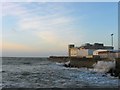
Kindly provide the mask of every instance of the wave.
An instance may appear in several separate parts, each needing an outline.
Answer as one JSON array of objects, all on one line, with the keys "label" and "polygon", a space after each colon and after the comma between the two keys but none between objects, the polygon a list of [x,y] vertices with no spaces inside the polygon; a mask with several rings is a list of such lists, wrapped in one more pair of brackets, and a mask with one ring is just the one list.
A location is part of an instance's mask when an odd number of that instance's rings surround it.
[{"label": "wave", "polygon": [[93,70],[97,72],[100,72],[105,73],[109,72],[110,69],[115,69],[115,61],[98,61],[97,63],[93,65],[94,69]]},{"label": "wave", "polygon": [[63,66],[64,64],[65,63],[60,63],[56,62],[57,65]]}]

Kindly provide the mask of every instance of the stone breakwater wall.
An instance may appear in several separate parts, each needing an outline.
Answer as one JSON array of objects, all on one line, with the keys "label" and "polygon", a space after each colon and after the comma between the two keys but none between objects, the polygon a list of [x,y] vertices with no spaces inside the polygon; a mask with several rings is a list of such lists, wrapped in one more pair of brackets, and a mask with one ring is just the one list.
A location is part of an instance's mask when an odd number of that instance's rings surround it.
[{"label": "stone breakwater wall", "polygon": [[89,68],[93,68],[93,64],[97,63],[97,60],[89,58],[70,58],[70,66],[73,67],[78,67],[79,68],[84,67]]},{"label": "stone breakwater wall", "polygon": [[[111,60],[106,58],[102,59],[98,58],[100,59],[92,58],[84,58],[70,57],[58,56],[60,57],[56,56],[52,56],[48,58],[51,62],[52,61],[60,63],[65,63],[69,61],[71,62],[69,63],[68,67],[75,67],[79,68],[83,67],[88,68],[93,68],[93,64],[97,63],[99,61],[111,61]],[[109,74],[110,72],[112,76],[119,77],[120,79],[120,58],[118,59],[116,59],[115,68],[115,69],[110,71]]]},{"label": "stone breakwater wall", "polygon": [[50,56],[48,59],[52,61],[60,63],[64,63],[70,61],[69,66],[72,67],[79,67],[77,68],[84,67],[91,68],[93,65],[94,64],[98,61],[97,59],[89,58],[81,58],[77,57],[79,58],[75,57],[66,57],[60,56],[62,57],[54,56]]},{"label": "stone breakwater wall", "polygon": [[51,61],[60,63],[64,63],[70,61],[70,58],[69,57],[61,56],[50,56],[48,59]]},{"label": "stone breakwater wall", "polygon": [[[94,66],[92,65],[98,62],[96,61],[101,61],[102,59],[98,58],[100,59],[94,58],[83,58],[75,57],[71,57],[57,56],[50,56],[48,59],[52,61],[60,63],[64,63],[70,61],[70,62],[69,66],[72,67],[76,67],[80,68],[81,67],[91,68]],[[105,60],[107,61],[107,59],[103,59]]]},{"label": "stone breakwater wall", "polygon": [[116,63],[115,72],[114,71],[116,77],[117,76],[118,76],[120,80],[120,58],[118,59],[116,59]]}]

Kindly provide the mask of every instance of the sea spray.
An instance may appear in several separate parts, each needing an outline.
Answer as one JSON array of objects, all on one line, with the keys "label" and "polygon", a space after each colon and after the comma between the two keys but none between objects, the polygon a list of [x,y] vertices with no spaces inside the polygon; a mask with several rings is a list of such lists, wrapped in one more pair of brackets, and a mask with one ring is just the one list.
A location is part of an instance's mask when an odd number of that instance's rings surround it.
[{"label": "sea spray", "polygon": [[66,67],[70,67],[70,61],[66,62],[65,62],[64,66]]},{"label": "sea spray", "polygon": [[64,63],[60,63],[56,62],[57,65],[62,66],[64,65]]},{"label": "sea spray", "polygon": [[93,65],[94,69],[94,71],[104,73],[106,73],[110,71],[110,69],[115,69],[115,61],[98,61],[97,63]]}]

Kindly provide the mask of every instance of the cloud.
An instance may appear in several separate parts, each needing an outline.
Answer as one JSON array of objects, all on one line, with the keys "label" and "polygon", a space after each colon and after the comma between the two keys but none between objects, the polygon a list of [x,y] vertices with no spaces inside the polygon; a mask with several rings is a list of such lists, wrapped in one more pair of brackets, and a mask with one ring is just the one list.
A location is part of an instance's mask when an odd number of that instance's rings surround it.
[{"label": "cloud", "polygon": [[65,16],[57,17],[51,17],[47,16],[49,17],[39,17],[35,18],[37,17],[33,18],[29,18],[26,20],[20,20],[19,25],[20,29],[23,30],[40,30],[38,31],[45,30],[54,30],[52,29],[56,30],[54,29],[58,30],[60,28],[64,27],[66,25],[70,25],[68,24],[72,22],[71,21],[70,18],[64,17]]},{"label": "cloud", "polygon": [[72,18],[67,15],[67,16],[64,14],[69,13],[69,10],[65,10],[67,9],[61,4],[59,5],[55,3],[49,4],[51,3],[3,3],[2,6],[3,6],[2,10],[3,12],[3,16],[7,16],[10,15],[14,16],[18,18],[18,22],[15,22],[18,24],[18,28],[21,30],[50,30],[54,29],[58,28],[57,29],[66,25],[68,25],[72,22]]},{"label": "cloud", "polygon": [[[19,30],[24,31],[36,31],[32,34],[36,34],[37,37],[39,33],[39,38],[43,40],[47,40],[45,41],[51,43],[49,44],[54,44],[58,41],[59,42],[60,40],[63,42],[63,41],[67,41],[64,37],[64,36],[62,37],[64,38],[61,38],[60,34],[67,36],[65,35],[68,34],[67,35],[70,39],[69,41],[73,39],[74,38],[70,38],[69,34],[73,34],[74,33],[70,31],[73,30],[72,25],[74,21],[74,18],[70,17],[69,14],[70,10],[66,10],[66,8],[64,7],[61,8],[59,5],[56,9],[57,4],[53,3],[55,4],[50,5],[50,3],[46,3],[42,4],[40,3],[39,2],[40,6],[32,9],[23,9],[26,15],[27,13],[28,17],[22,17],[22,19],[21,19],[17,22],[18,28]],[[63,32],[69,32],[64,34]],[[45,15],[43,15],[41,14],[45,13]],[[20,4],[19,7],[20,9]],[[63,40],[62,40],[61,39],[65,39]],[[60,10],[60,14],[59,12]],[[21,16],[20,14],[19,16]]]},{"label": "cloud", "polygon": [[[69,17],[70,10],[66,10],[66,8],[61,6],[60,8],[60,6],[56,8],[57,4],[52,5],[47,3],[38,3],[42,5],[38,5],[37,7],[35,2],[35,7],[34,6],[32,2],[32,4],[28,3],[27,4],[25,3],[4,3],[4,16],[6,16],[11,15],[16,17],[19,18],[17,22],[17,30],[22,32],[31,33],[32,31],[32,36],[34,36],[34,37],[30,37],[29,40],[24,39],[20,42],[22,43],[16,43],[17,41],[15,42],[15,39],[11,39],[12,40],[4,43],[3,44],[3,49],[6,51],[18,51],[22,52],[24,49],[24,51],[45,52],[51,51],[58,52],[62,51],[60,52],[66,51],[68,43],[71,43],[76,41],[80,38],[77,37],[75,31],[74,33],[75,28],[72,27],[73,21],[74,23],[74,17],[73,19],[70,15]],[[20,32],[15,32],[18,33],[23,37],[28,37],[24,35],[31,35],[29,34],[20,34]],[[35,42],[30,44],[32,45],[25,44],[23,43],[31,42],[31,40],[37,40],[32,42]],[[28,8],[29,4],[31,6],[29,7],[34,7],[34,8]],[[16,33],[16,38],[21,38],[17,35]],[[9,37],[11,38],[14,38],[14,36],[15,35],[10,35],[13,37]],[[7,39],[9,40],[10,39],[8,37]],[[35,39],[36,37],[38,39]],[[7,32],[6,35],[8,34]],[[34,45],[37,44],[39,45]],[[11,34],[13,34],[12,32]],[[31,38],[35,38],[33,39]]]},{"label": "cloud", "polygon": [[2,3],[2,15],[5,16],[10,15],[14,16],[21,17],[25,15],[26,12],[27,14],[27,10],[23,7],[20,7],[19,4],[15,3],[9,3],[11,2],[7,3]]}]

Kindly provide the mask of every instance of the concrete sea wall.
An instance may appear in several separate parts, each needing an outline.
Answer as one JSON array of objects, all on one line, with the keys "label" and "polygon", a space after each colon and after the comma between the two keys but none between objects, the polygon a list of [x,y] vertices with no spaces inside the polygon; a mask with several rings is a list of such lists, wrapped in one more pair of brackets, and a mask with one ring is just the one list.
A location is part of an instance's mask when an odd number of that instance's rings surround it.
[{"label": "concrete sea wall", "polygon": [[69,57],[61,56],[51,56],[48,58],[51,62],[52,61],[60,63],[64,63],[70,61],[70,58]]},{"label": "concrete sea wall", "polygon": [[63,63],[70,61],[70,65],[68,66],[73,67],[79,67],[77,68],[84,67],[91,68],[93,65],[94,64],[98,61],[98,59],[88,58],[81,58],[77,57],[79,58],[75,57],[62,57],[52,56],[48,58],[50,59],[49,60],[56,62]]},{"label": "concrete sea wall", "polygon": [[[68,57],[60,56],[62,57],[58,56],[51,56],[50,55],[49,60],[56,62],[63,63],[70,61],[70,65],[68,66],[73,67],[79,67],[77,68],[84,67],[91,68],[94,66],[92,65],[98,62],[96,61],[100,61],[104,59],[102,59],[98,58],[87,58],[73,57]],[[109,59],[105,59],[103,60],[105,61],[109,61]]]},{"label": "concrete sea wall", "polygon": [[97,63],[97,60],[89,58],[70,58],[70,66],[73,67],[78,67],[79,68],[84,67],[89,68],[93,68],[93,64]]},{"label": "concrete sea wall", "polygon": [[[83,67],[88,68],[94,68],[93,65],[94,64],[98,62],[99,61],[111,61],[111,60],[107,58],[102,59],[98,58],[100,59],[96,58],[84,58],[70,57],[66,57],[62,56],[64,57],[51,56],[50,58],[49,56],[49,60],[56,62],[63,63],[70,61],[69,65],[67,66],[70,67],[75,67],[79,68]],[[115,62],[115,68],[110,71],[108,72],[111,73],[112,76],[119,77],[120,79],[120,58],[118,59],[116,59]]]},{"label": "concrete sea wall", "polygon": [[116,63],[115,72],[115,76],[119,76],[119,80],[120,78],[120,58],[118,59],[116,59]]}]

